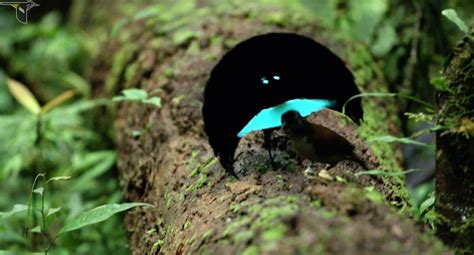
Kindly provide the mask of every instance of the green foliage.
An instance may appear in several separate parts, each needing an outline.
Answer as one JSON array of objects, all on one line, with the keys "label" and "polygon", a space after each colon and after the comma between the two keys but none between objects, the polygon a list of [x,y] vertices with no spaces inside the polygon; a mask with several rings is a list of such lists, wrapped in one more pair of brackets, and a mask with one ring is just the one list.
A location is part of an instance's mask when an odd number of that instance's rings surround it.
[{"label": "green foliage", "polygon": [[[36,176],[31,189],[29,205],[28,206],[16,204],[10,212],[0,213],[1,218],[6,218],[24,211],[28,211],[25,221],[27,225],[24,226],[30,236],[33,233],[40,234],[43,240],[43,249],[46,255],[54,246],[55,241],[60,235],[83,228],[87,226],[101,222],[120,212],[139,206],[145,206],[149,207],[153,205],[141,203],[107,204],[96,207],[77,216],[66,220],[60,218],[50,219],[52,215],[59,213],[62,207],[52,207],[46,208],[46,192],[50,189],[50,185],[54,182],[61,181],[67,181],[72,178],[68,176],[58,176],[47,179],[45,174],[41,173]],[[33,195],[39,195],[41,200],[39,208],[32,207]],[[28,227],[30,216],[32,216],[33,222],[39,222],[39,224],[33,227]],[[40,178],[43,182],[43,186],[36,188],[36,184]],[[55,230],[58,225],[64,225],[59,231]],[[37,218],[37,214],[30,214],[31,211],[40,213]]]},{"label": "green foliage", "polygon": [[465,33],[469,32],[468,31],[468,28],[462,19],[460,18],[459,17],[455,10],[451,9],[447,9],[442,11],[442,15],[443,15],[451,21],[458,26],[459,29]]},{"label": "green foliage", "polygon": [[[9,64],[0,68],[0,174],[2,196],[0,196],[0,210],[5,211],[0,213],[0,250],[8,250],[14,252],[49,250],[64,254],[111,254],[128,254],[124,230],[116,227],[122,225],[122,218],[117,215],[106,221],[83,230],[76,227],[74,234],[55,236],[59,231],[58,227],[73,220],[83,211],[106,204],[117,204],[121,199],[117,182],[110,170],[115,166],[116,152],[108,147],[109,141],[99,134],[89,118],[91,111],[107,104],[108,100],[91,100],[77,97],[72,101],[74,95],[87,95],[90,87],[79,74],[84,71],[88,53],[83,51],[79,45],[83,45],[79,34],[60,26],[58,20],[54,21],[51,16],[47,16],[38,24],[33,23],[17,28],[15,23],[11,24],[11,30],[3,30],[0,46],[0,60]],[[6,76],[5,72],[26,82],[28,86]],[[30,187],[34,179],[43,180],[43,185]],[[45,179],[46,174],[37,174],[45,171],[53,178]],[[72,178],[67,185],[60,182]],[[20,204],[29,200],[29,205]],[[106,218],[113,216],[109,211]],[[75,89],[63,92],[65,88]],[[26,227],[28,234],[23,236]],[[2,26],[0,21],[0,29],[7,29]],[[35,65],[27,66],[28,62]]]},{"label": "green foliage", "polygon": [[98,223],[104,221],[108,219],[115,214],[138,206],[143,206],[152,207],[152,205],[143,203],[126,203],[122,204],[111,204],[99,206],[92,209],[83,213],[76,217],[65,222],[65,224],[58,233],[58,235],[62,234],[82,228],[89,225]]},{"label": "green foliage", "polygon": [[373,137],[368,139],[367,142],[372,142],[377,141],[391,143],[396,142],[413,145],[422,146],[434,149],[434,145],[421,142],[408,138],[404,138],[396,137],[388,135],[384,135],[386,136]]},{"label": "green foliage", "polygon": [[401,176],[409,173],[421,171],[427,171],[423,169],[411,169],[401,172],[389,172],[382,170],[373,169],[373,170],[360,171],[356,173],[355,172],[355,176],[368,175],[375,175],[394,176]]},{"label": "green foliage", "polygon": [[9,23],[0,23],[0,33],[3,37],[0,41],[0,60],[8,60],[4,70],[14,77],[23,77],[28,84],[32,84],[35,95],[41,95],[40,100],[48,100],[66,89],[73,89],[83,95],[88,95],[90,89],[86,81],[80,76],[87,71],[87,64],[90,58],[92,51],[87,41],[78,33],[71,28],[61,26],[60,18],[57,13],[52,13],[43,17],[39,23],[35,23],[31,22],[27,25],[22,25],[17,22]]}]

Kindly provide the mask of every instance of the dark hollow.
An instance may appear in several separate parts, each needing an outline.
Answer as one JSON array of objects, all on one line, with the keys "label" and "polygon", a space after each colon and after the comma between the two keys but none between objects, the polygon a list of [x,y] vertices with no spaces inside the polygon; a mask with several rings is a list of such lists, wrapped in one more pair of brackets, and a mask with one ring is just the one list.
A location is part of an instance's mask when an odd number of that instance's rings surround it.
[{"label": "dark hollow", "polygon": [[[336,104],[332,109],[340,111],[344,103],[351,97],[360,93],[352,74],[341,59],[324,46],[310,38],[290,33],[270,33],[253,37],[240,43],[223,56],[212,71],[204,92],[203,114],[205,130],[215,154],[219,157],[221,163],[227,170],[231,169],[235,150],[239,140],[237,134],[260,110],[277,105],[289,100],[299,98],[335,100]],[[360,99],[354,99],[346,107],[346,114],[358,123],[363,115]]]}]

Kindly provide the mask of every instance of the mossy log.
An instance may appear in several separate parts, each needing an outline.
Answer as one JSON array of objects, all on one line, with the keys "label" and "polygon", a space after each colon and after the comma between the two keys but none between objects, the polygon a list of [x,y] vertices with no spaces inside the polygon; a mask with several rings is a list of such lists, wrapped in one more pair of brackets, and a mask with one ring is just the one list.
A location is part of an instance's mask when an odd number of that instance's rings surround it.
[{"label": "mossy log", "polygon": [[458,249],[460,254],[474,254],[474,111],[474,68],[473,64],[474,48],[474,27],[472,27],[464,38],[453,50],[450,56],[444,73],[446,77],[446,86],[440,88],[437,94],[438,104],[438,124],[442,129],[437,134],[436,203],[435,207],[438,214],[438,235],[447,243]]},{"label": "mossy log", "polygon": [[200,1],[179,1],[169,8],[164,5],[153,5],[116,25],[94,68],[93,82],[110,96],[126,88],[140,88],[161,99],[161,107],[134,102],[120,103],[115,112],[115,126],[119,155],[118,164],[121,186],[127,199],[151,203],[156,206],[156,210],[135,210],[127,214],[125,225],[129,234],[131,250],[135,254],[362,254],[444,254],[446,250],[439,241],[420,230],[408,216],[409,202],[398,162],[400,154],[397,147],[381,142],[363,143],[366,139],[376,136],[398,133],[397,104],[390,98],[363,98],[364,120],[359,127],[333,111],[324,111],[312,116],[313,120],[332,128],[355,144],[359,155],[373,167],[385,171],[388,175],[355,175],[361,168],[352,162],[343,162],[325,172],[299,163],[287,157],[288,146],[282,134],[275,134],[277,159],[283,167],[273,170],[268,163],[267,152],[261,148],[262,133],[249,134],[242,140],[236,153],[240,181],[228,176],[213,155],[204,133],[201,113],[203,89],[210,72],[221,56],[234,45],[254,35],[280,31],[297,33],[313,38],[327,46],[344,60],[354,73],[358,85],[363,92],[387,92],[381,73],[364,46],[350,41],[319,24],[318,19],[292,4],[283,6],[245,1],[228,1],[205,5]]}]

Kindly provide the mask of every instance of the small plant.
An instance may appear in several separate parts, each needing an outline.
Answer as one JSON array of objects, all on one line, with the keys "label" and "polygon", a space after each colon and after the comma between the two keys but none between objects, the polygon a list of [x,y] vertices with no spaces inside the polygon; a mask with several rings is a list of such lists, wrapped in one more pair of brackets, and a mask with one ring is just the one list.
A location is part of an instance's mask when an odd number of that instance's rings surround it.
[{"label": "small plant", "polygon": [[151,104],[157,106],[157,107],[161,107],[161,98],[152,96],[151,98],[147,92],[141,89],[137,89],[133,88],[131,89],[126,89],[122,91],[122,95],[121,96],[117,96],[113,98],[113,101],[119,102],[122,101],[132,101],[139,102],[147,104]]},{"label": "small plant", "polygon": [[455,10],[451,9],[446,9],[442,11],[442,15],[444,16],[454,23],[459,29],[465,33],[469,32],[468,31],[468,28],[464,21],[458,16]]},{"label": "small plant", "polygon": [[[0,212],[0,219],[4,219],[23,212],[27,211],[26,223],[30,217],[30,213],[33,217],[33,222],[40,222],[36,226],[32,227],[25,226],[25,236],[35,233],[41,235],[44,253],[47,254],[54,246],[56,240],[60,235],[83,228],[90,225],[104,221],[108,219],[115,214],[138,206],[153,207],[153,205],[142,203],[105,204],[84,212],[75,217],[64,220],[61,228],[56,230],[61,224],[61,218],[55,221],[51,220],[52,216],[61,211],[61,207],[52,207],[46,208],[46,195],[49,185],[57,181],[66,181],[72,178],[68,176],[60,176],[47,179],[45,174],[43,173],[37,175],[33,183],[30,193],[30,197],[28,205],[20,204],[16,204],[10,212]],[[39,208],[36,208],[33,203],[34,195],[39,195],[41,199]],[[43,186],[37,187],[38,179],[43,179]]]},{"label": "small plant", "polygon": [[[90,150],[91,144],[97,144],[97,135],[83,127],[81,112],[108,103],[108,100],[80,101],[66,105],[64,104],[76,94],[72,91],[67,91],[41,106],[33,94],[24,84],[12,79],[6,79],[7,87],[11,94],[27,111],[20,111],[8,116],[0,116],[1,137],[3,142],[0,146],[0,151],[5,151],[0,156],[0,171],[0,179],[7,184],[18,179],[18,171],[30,171],[21,177],[21,183],[29,182],[28,177],[34,178],[32,187],[27,187],[30,191],[14,201],[29,200],[28,204],[15,204],[10,211],[0,213],[0,230],[10,239],[0,242],[0,249],[9,249],[10,251],[43,250],[46,255],[52,248],[75,252],[75,247],[62,247],[63,242],[70,243],[67,233],[73,231],[80,231],[73,239],[74,246],[80,246],[82,239],[88,240],[80,230],[85,227],[108,219],[115,214],[137,206],[152,206],[144,203],[117,203],[120,199],[120,194],[116,189],[116,180],[102,180],[98,178],[115,164],[116,152],[108,150]],[[100,240],[106,248],[111,243],[116,246],[125,242],[125,236],[116,240],[115,236],[120,236],[120,231],[113,230],[111,241]],[[74,181],[58,190],[53,183],[71,180],[74,175]],[[102,224],[95,232],[110,231],[105,229],[109,224]],[[93,253],[104,253],[104,248],[89,250]],[[52,169],[45,173],[37,173],[38,169]],[[106,200],[99,198],[104,191],[108,195]],[[84,206],[81,202],[82,197],[90,199]],[[98,187],[94,194],[89,194],[92,187]],[[95,233],[92,229],[86,233]],[[63,201],[77,201],[72,203]],[[86,211],[85,208],[94,208]],[[110,248],[105,253],[110,253]],[[8,197],[8,191],[4,194]],[[26,217],[14,217],[24,215]],[[23,235],[19,234],[23,229]]]}]

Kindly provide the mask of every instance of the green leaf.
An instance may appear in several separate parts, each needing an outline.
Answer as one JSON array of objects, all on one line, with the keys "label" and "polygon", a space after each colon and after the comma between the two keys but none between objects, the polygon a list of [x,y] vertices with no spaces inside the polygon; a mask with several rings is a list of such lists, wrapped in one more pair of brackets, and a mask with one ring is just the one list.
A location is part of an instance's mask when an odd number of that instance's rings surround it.
[{"label": "green leaf", "polygon": [[19,204],[15,204],[12,209],[11,211],[7,212],[0,212],[0,219],[6,218],[18,213],[23,212],[28,210],[28,206],[27,205]]},{"label": "green leaf", "polygon": [[26,86],[19,82],[15,80],[11,79],[7,79],[7,85],[9,90],[16,100],[28,110],[32,113],[36,115],[40,113],[41,109],[41,108],[38,102],[31,92]]},{"label": "green leaf", "polygon": [[434,145],[421,142],[408,138],[401,138],[388,135],[384,136],[374,137],[367,140],[367,142],[388,142],[386,143],[398,142],[402,143],[407,144],[422,146],[435,149],[434,148]]},{"label": "green leaf", "polygon": [[465,33],[469,32],[468,31],[468,28],[464,22],[465,21],[461,20],[454,9],[445,9],[440,13],[454,23],[459,27],[459,29]]},{"label": "green leaf", "polygon": [[90,183],[91,183],[99,176],[110,170],[115,163],[116,159],[116,151],[99,151],[95,152],[89,153],[79,159],[73,163],[73,170],[76,174],[80,171],[84,170],[84,173],[79,176],[72,184],[72,185],[68,187],[72,190],[76,190],[81,191],[88,188]]},{"label": "green leaf", "polygon": [[42,196],[43,194],[44,188],[42,187],[38,188],[37,188],[33,190],[33,193],[36,193]]},{"label": "green leaf", "polygon": [[112,100],[116,102],[118,102],[126,100],[127,99],[123,96],[114,96]]},{"label": "green leaf", "polygon": [[393,97],[397,96],[406,99],[416,102],[425,106],[431,109],[435,109],[435,107],[429,103],[417,98],[406,94],[400,93],[393,93],[375,92],[372,92],[368,93],[361,93],[353,96],[347,100],[344,104],[342,108],[342,113],[346,114],[345,113],[345,109],[347,104],[354,99],[358,98],[367,97]]},{"label": "green leaf", "polygon": [[56,176],[58,177],[53,177],[49,179],[48,179],[46,183],[48,183],[54,181],[67,181],[71,179],[73,177],[69,176]]},{"label": "green leaf", "polygon": [[387,171],[375,169],[373,170],[360,171],[356,173],[355,172],[355,176],[366,175],[372,175],[391,176],[401,176],[412,172],[423,171],[429,171],[425,169],[411,169],[404,171],[396,171],[398,172]]},{"label": "green leaf", "polygon": [[157,97],[153,97],[149,98],[141,101],[144,103],[156,105],[156,106],[161,107],[161,98]]},{"label": "green leaf", "polygon": [[49,208],[47,213],[46,217],[48,217],[57,213],[61,210],[61,207],[57,207],[59,208]]},{"label": "green leaf", "polygon": [[141,89],[137,89],[133,88],[131,89],[127,89],[122,91],[122,92],[126,99],[131,100],[142,100],[147,98],[148,96],[147,92]]},{"label": "green leaf", "polygon": [[419,213],[420,215],[422,214],[435,203],[435,197],[433,197],[435,196],[431,197],[427,199],[422,203],[421,204],[419,209]]},{"label": "green leaf", "polygon": [[447,79],[447,77],[443,75],[440,76],[435,78],[431,80],[430,81],[430,82],[437,90],[446,91],[450,92],[451,90],[449,87]]},{"label": "green leaf", "polygon": [[42,231],[41,232],[41,227],[38,225],[36,226],[28,231],[31,231],[29,232],[37,233],[41,233]]},{"label": "green leaf", "polygon": [[376,190],[374,186],[364,187],[365,193],[366,198],[367,198],[372,201],[378,203],[382,202],[384,199],[383,195]]},{"label": "green leaf", "polygon": [[43,107],[41,110],[44,114],[45,113],[53,109],[62,104],[74,96],[74,91],[70,90],[69,90],[56,97],[50,101],[45,105]]},{"label": "green leaf", "polygon": [[184,44],[193,38],[196,37],[196,32],[190,29],[184,28],[186,29],[182,29],[175,32],[172,37],[173,43],[176,45],[180,45]]},{"label": "green leaf", "polygon": [[106,220],[115,214],[129,209],[138,206],[152,207],[154,206],[149,204],[143,203],[125,203],[121,204],[109,204],[100,206],[92,209],[83,213],[72,219],[67,220],[63,228],[59,231],[58,235],[75,230],[80,229],[86,226],[101,222]]},{"label": "green leaf", "polygon": [[133,17],[133,18],[135,21],[150,17],[159,15],[160,14],[165,11],[162,4],[157,4],[148,7],[145,9],[136,13]]}]

